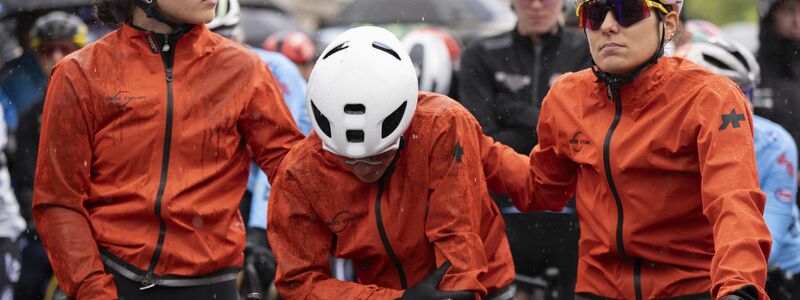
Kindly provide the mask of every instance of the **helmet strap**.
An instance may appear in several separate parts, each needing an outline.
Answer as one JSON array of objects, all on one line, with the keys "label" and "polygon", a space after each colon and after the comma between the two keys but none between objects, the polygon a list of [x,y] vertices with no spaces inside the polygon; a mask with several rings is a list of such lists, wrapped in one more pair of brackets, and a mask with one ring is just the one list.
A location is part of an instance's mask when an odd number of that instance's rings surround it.
[{"label": "helmet strap", "polygon": [[159,12],[158,9],[157,0],[137,0],[133,2],[135,2],[145,13],[148,17],[156,20],[169,26],[174,30],[181,28],[184,25],[168,17]]},{"label": "helmet strap", "polygon": [[595,62],[593,58],[591,70],[597,78],[596,83],[605,83],[606,87],[610,89],[609,98],[614,94],[617,94],[622,86],[635,80],[639,75],[643,71],[648,67],[657,63],[657,61],[664,55],[665,39],[665,33],[666,29],[663,20],[663,18],[660,13],[656,13],[659,20],[662,26],[662,33],[661,31],[659,46],[655,53],[646,61],[628,73],[622,74],[612,74],[601,70],[599,66]]}]

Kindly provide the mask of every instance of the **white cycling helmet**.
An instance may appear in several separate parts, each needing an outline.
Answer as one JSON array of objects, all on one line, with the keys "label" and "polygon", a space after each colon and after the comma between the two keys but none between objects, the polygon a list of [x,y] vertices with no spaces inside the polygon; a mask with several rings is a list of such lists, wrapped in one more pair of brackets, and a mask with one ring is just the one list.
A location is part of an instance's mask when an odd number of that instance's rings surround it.
[{"label": "white cycling helmet", "polygon": [[711,38],[704,42],[690,43],[682,46],[676,52],[676,56],[684,57],[714,72],[725,76],[735,82],[745,91],[752,91],[758,84],[760,80],[760,68],[756,59],[752,53],[744,47],[734,42],[725,40],[718,38]]},{"label": "white cycling helmet", "polygon": [[450,87],[453,70],[452,60],[447,46],[442,38],[430,31],[421,31],[419,30],[410,32],[403,37],[402,42],[405,49],[408,53],[414,66],[417,75],[420,90],[442,94],[448,94]]},{"label": "white cycling helmet", "polygon": [[215,16],[213,20],[206,24],[207,29],[214,31],[231,28],[239,24],[240,20],[240,6],[238,0],[218,0],[216,7]]},{"label": "white cycling helmet", "polygon": [[412,62],[398,39],[386,29],[370,26],[364,26],[347,30],[334,39],[321,54],[317,60],[309,79],[306,98],[307,108],[315,130],[321,139],[325,150],[349,158],[363,158],[379,154],[398,147],[400,138],[411,122],[417,103],[418,83]]}]

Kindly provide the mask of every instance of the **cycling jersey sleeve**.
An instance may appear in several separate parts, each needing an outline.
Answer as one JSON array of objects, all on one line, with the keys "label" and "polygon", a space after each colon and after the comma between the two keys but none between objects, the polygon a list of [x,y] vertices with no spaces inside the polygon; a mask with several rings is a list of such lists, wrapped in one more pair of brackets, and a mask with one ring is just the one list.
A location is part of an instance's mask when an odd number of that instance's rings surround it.
[{"label": "cycling jersey sleeve", "polygon": [[49,86],[43,112],[40,144],[37,170],[35,178],[33,205],[33,215],[39,229],[39,233],[61,288],[71,297],[79,299],[117,299],[116,288],[111,275],[105,273],[97,245],[83,205],[88,196],[91,169],[92,150],[91,139],[93,131],[87,109],[84,104],[89,102],[87,93],[78,94],[77,90],[89,91],[89,87],[83,86],[79,79],[73,78],[69,71],[69,64],[63,62],[54,69]]},{"label": "cycling jersey sleeve", "polygon": [[759,190],[754,151],[752,115],[749,110],[744,97],[733,83],[727,80],[712,82],[706,87],[707,91],[700,91],[693,111],[697,122],[697,142],[701,182],[703,212],[709,221],[713,231],[715,252],[711,262],[712,297],[732,294],[737,290],[746,286],[756,286],[760,299],[767,299],[764,289],[771,238],[762,216],[765,202],[764,194]]},{"label": "cycling jersey sleeve", "polygon": [[269,202],[268,219],[268,238],[273,248],[278,265],[275,284],[281,295],[287,299],[396,299],[402,296],[403,291],[384,288],[373,285],[366,285],[354,282],[345,282],[331,277],[329,258],[331,251],[331,240],[334,235],[320,217],[316,215],[313,208],[308,202],[313,200],[306,197],[300,184],[293,174],[287,173],[277,179],[274,185],[274,194]]},{"label": "cycling jersey sleeve", "polygon": [[781,265],[781,260],[791,260],[794,265],[796,255],[786,255],[780,252],[787,243],[794,243],[796,239],[791,231],[797,220],[795,214],[797,182],[796,176],[797,156],[797,147],[789,134],[772,130],[765,132],[772,136],[764,137],[770,143],[755,153],[761,178],[760,187],[767,197],[764,218],[773,238],[773,242],[769,259],[769,266]]},{"label": "cycling jersey sleeve", "polygon": [[551,93],[546,96],[543,104],[537,127],[539,143],[533,149],[530,156],[530,167],[525,188],[512,191],[510,195],[516,208],[523,212],[547,210],[556,211],[563,210],[576,188],[578,166],[568,158],[561,154],[557,144],[556,122],[551,110],[556,109],[551,102],[557,101]]},{"label": "cycling jersey sleeve", "polygon": [[287,106],[282,99],[278,85],[271,73],[263,62],[258,61],[252,72],[249,84],[245,87],[252,91],[249,101],[238,122],[257,163],[265,172],[269,178],[274,180],[274,175],[281,160],[294,144],[301,140],[303,136],[297,128],[295,123],[291,118]]},{"label": "cycling jersey sleeve", "polygon": [[473,129],[478,124],[466,110],[454,110],[449,113],[438,117],[433,126],[438,132],[433,144],[429,161],[430,177],[428,207],[426,219],[426,234],[429,241],[433,243],[436,257],[436,266],[448,261],[452,262],[452,266],[445,275],[439,287],[444,290],[457,291],[473,291],[485,295],[487,291],[477,278],[488,271],[488,262],[480,234],[480,225],[482,221],[481,201],[487,201],[484,178],[480,168],[481,164],[480,140]]}]

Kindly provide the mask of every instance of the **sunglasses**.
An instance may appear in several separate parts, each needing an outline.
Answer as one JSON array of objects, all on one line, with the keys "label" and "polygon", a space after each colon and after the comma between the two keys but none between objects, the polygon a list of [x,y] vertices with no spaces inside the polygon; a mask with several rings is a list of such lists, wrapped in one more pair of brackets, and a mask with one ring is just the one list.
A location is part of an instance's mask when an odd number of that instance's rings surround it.
[{"label": "sunglasses", "polygon": [[[361,163],[373,166],[380,165],[384,163],[388,160],[395,157],[393,156],[392,151],[400,148],[401,139],[396,139],[398,140],[379,153],[369,157],[354,159],[343,159],[342,161],[344,164],[352,166]],[[323,148],[327,150],[325,145],[323,142]]]},{"label": "sunglasses", "polygon": [[580,27],[589,29],[593,31],[599,30],[608,12],[611,11],[617,22],[624,27],[629,27],[645,19],[651,15],[651,8],[655,8],[665,14],[669,12],[668,8],[660,2],[652,0],[583,0],[578,5],[576,9],[576,14],[580,21]]}]

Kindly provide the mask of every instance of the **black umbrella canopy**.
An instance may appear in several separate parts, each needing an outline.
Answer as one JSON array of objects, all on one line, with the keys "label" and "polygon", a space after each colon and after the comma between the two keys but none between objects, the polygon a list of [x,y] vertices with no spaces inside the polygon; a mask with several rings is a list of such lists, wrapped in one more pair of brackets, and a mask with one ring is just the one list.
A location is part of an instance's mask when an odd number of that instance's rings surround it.
[{"label": "black umbrella canopy", "polygon": [[43,10],[60,9],[70,7],[92,5],[92,0],[0,0],[0,5],[2,5],[2,14],[13,14],[25,12],[29,12],[39,10]]},{"label": "black umbrella canopy", "polygon": [[337,25],[360,23],[384,24],[391,23],[431,23],[444,25],[449,24],[468,22],[480,22],[490,20],[493,15],[477,0],[354,0],[345,6],[341,13],[329,23]]}]

